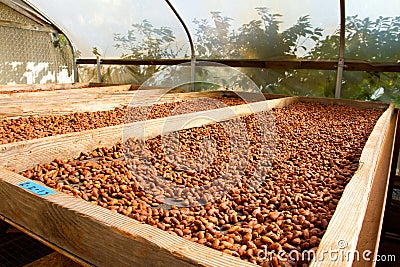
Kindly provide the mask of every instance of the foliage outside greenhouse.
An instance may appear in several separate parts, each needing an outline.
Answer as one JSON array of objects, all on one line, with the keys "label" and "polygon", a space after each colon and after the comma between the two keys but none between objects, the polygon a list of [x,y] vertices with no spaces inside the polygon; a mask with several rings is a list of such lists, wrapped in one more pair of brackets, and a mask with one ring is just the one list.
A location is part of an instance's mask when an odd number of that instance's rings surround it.
[{"label": "foliage outside greenhouse", "polygon": [[[339,48],[339,28],[332,35],[323,36],[323,29],[312,25],[310,16],[306,15],[299,18],[295,24],[284,30],[280,30],[282,22],[280,14],[273,14],[266,8],[256,8],[259,17],[248,22],[236,29],[232,25],[232,19],[218,12],[211,12],[212,20],[202,19],[194,19],[196,29],[194,33],[196,57],[202,59],[241,59],[245,58],[254,59],[337,59]],[[400,62],[400,17],[380,17],[375,20],[353,16],[346,17],[345,59],[362,59],[374,62]],[[336,71],[316,70],[274,70],[250,68],[242,68],[241,71],[250,77],[263,92],[293,95],[303,95],[327,97],[334,97],[334,93],[336,81]],[[132,24],[132,29],[125,33],[116,33],[114,37],[115,47],[121,50],[121,57],[131,59],[155,59],[184,57],[189,57],[187,47],[178,47],[173,30],[167,27],[154,27],[150,21],[145,20],[140,23]],[[400,106],[400,73],[392,72],[381,73],[377,72],[345,71],[342,86],[342,98],[373,101],[393,102]],[[102,66],[102,78],[104,82],[141,84],[154,74],[166,66]],[[97,77],[94,68],[86,66],[80,66],[79,72],[81,79],[94,82]],[[202,83],[197,90],[213,90]],[[199,80],[208,73],[200,72],[195,74]]]}]

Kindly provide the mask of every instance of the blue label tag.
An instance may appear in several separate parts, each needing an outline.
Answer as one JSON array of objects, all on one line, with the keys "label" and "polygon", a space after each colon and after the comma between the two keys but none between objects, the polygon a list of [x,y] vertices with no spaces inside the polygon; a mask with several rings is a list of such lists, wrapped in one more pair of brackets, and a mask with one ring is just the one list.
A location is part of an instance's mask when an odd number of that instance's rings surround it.
[{"label": "blue label tag", "polygon": [[23,188],[40,196],[45,196],[53,194],[57,193],[56,192],[38,184],[31,181],[27,181],[19,184],[17,185]]}]

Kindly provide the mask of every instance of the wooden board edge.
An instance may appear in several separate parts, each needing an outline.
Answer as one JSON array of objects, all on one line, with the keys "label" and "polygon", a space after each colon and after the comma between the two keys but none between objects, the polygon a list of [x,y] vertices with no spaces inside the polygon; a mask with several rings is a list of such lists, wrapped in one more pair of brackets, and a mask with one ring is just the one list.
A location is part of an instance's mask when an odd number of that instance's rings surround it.
[{"label": "wooden board edge", "polygon": [[[376,261],[375,261],[378,251],[381,234],[384,213],[389,182],[389,177],[393,150],[394,144],[394,139],[396,124],[396,118],[398,117],[393,114],[387,131],[383,143],[380,154],[379,155],[377,167],[374,172],[374,176],[367,208],[357,244],[356,251],[358,251],[360,256],[354,262],[353,267],[364,266],[375,266]],[[363,259],[363,252],[365,254]]]},{"label": "wooden board edge", "polygon": [[[378,120],[365,145],[360,158],[360,167],[347,185],[332,217],[326,232],[323,237],[317,251],[316,256],[309,266],[351,266],[353,262],[353,258],[359,236],[365,216],[366,211],[373,179],[374,171],[377,165],[378,157],[382,147],[383,139],[387,130],[392,116],[394,112],[394,105],[391,103],[387,109]],[[343,257],[338,258],[334,262],[329,256],[329,252],[336,251]]]},{"label": "wooden board edge", "polygon": [[[0,196],[4,199],[13,199],[13,201],[0,201],[0,215],[16,223],[28,231],[65,251],[76,259],[82,259],[86,262],[98,266],[150,266],[164,266],[166,262],[174,266],[255,266],[250,263],[205,246],[168,233],[153,226],[141,223],[128,217],[77,198],[59,192],[43,197],[27,191],[16,185],[29,179],[9,171],[0,169]],[[35,183],[45,185],[35,181]]]}]

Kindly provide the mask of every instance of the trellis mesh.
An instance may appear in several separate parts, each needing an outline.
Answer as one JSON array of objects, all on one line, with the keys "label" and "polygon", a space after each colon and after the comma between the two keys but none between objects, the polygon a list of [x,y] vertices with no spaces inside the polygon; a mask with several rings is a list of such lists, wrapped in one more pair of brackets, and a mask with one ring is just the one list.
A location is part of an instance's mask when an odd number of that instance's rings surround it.
[{"label": "trellis mesh", "polygon": [[[0,20],[8,23],[0,24],[0,84],[23,84],[46,83],[54,83],[73,82],[72,68],[73,70],[73,53],[72,49],[63,36],[54,31],[41,28],[39,24],[27,17],[21,14],[4,4],[0,3]],[[35,25],[38,29],[32,29]]]}]

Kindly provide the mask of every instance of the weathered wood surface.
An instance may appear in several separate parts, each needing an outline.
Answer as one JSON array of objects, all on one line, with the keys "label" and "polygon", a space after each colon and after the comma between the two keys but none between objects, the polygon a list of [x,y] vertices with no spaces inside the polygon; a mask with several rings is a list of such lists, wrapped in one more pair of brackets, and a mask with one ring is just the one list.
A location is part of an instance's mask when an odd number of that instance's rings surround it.
[{"label": "weathered wood surface", "polygon": [[[394,113],[394,106],[392,104],[382,115],[377,122],[365,145],[360,158],[360,167],[347,185],[339,202],[335,212],[324,235],[318,248],[316,259],[312,262],[311,266],[351,266],[353,262],[354,251],[356,251],[358,240],[361,238],[370,238],[374,233],[365,233],[367,237],[360,237],[361,231],[366,214],[376,170],[378,162],[378,158],[382,150],[382,146],[385,135],[389,128],[390,123]],[[338,260],[333,260],[329,253],[331,250],[337,250],[339,254]]]},{"label": "weathered wood surface", "polygon": [[108,146],[112,146],[123,140],[123,136],[128,136],[139,138],[151,138],[160,134],[200,126],[218,121],[222,121],[277,107],[285,106],[298,101],[298,97],[289,97],[229,107],[192,113],[145,121],[141,121],[128,124],[101,128],[74,133],[60,135],[37,139],[6,144],[0,146],[0,168],[23,170],[40,163],[50,162],[55,158],[61,158],[77,157],[83,151],[89,151],[99,147]]}]

